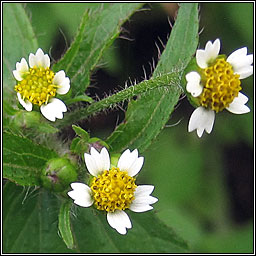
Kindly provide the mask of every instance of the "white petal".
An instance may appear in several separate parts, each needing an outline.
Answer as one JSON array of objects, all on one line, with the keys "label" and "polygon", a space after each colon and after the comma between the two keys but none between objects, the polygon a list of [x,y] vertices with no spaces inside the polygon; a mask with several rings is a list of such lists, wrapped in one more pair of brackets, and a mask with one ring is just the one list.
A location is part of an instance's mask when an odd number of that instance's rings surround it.
[{"label": "white petal", "polygon": [[113,212],[108,212],[107,215],[107,220],[110,226],[115,229],[121,234],[123,234],[123,235],[127,233],[127,230],[125,229],[130,229],[132,226],[131,222],[128,215],[123,211],[121,210],[116,210]]},{"label": "white petal", "polygon": [[30,52],[29,59],[29,66],[32,68],[37,66],[36,59],[35,55],[31,53]]},{"label": "white petal", "polygon": [[106,148],[102,148],[100,153],[94,148],[92,146],[90,152],[92,157],[93,157],[98,170],[98,172],[102,172],[106,170],[109,170],[110,166],[110,158],[108,152]]},{"label": "white petal", "polygon": [[191,93],[192,96],[194,97],[198,97],[200,94],[201,96],[201,94],[203,90],[203,86],[198,83],[198,84],[191,83],[187,83],[186,90]]},{"label": "white petal", "polygon": [[12,71],[14,76],[17,81],[22,81],[23,79],[21,75],[21,73],[16,70],[15,70],[13,71]]},{"label": "white petal", "polygon": [[61,71],[57,72],[54,77],[53,80],[53,84],[54,84],[58,85],[62,83],[62,82],[65,78],[65,73],[62,69]]},{"label": "white petal", "polygon": [[42,61],[42,66],[45,68],[50,67],[50,59],[48,55],[49,54],[45,54]]},{"label": "white petal", "polygon": [[244,79],[252,75],[253,73],[253,66],[249,66],[247,67],[241,68],[236,71],[235,73],[240,75],[239,78],[240,79]]},{"label": "white petal", "polygon": [[201,77],[197,72],[193,71],[189,73],[186,76],[187,83],[186,88],[187,91],[192,94],[193,97],[197,97],[201,94],[203,90],[203,86],[200,83]]},{"label": "white petal", "polygon": [[196,58],[197,64],[199,67],[203,69],[208,67],[207,60],[205,53],[205,51],[200,49],[196,51]]},{"label": "white petal", "polygon": [[207,67],[209,62],[215,60],[217,57],[219,53],[220,49],[220,41],[221,40],[217,39],[212,43],[211,41],[208,41],[206,45],[204,50],[201,49],[197,50],[196,54],[196,58],[198,66],[202,68],[206,68]]},{"label": "white petal", "polygon": [[39,48],[36,53],[37,65],[38,67],[42,67],[45,68],[50,67],[50,59],[48,55],[49,54],[44,54],[44,53],[41,48]]},{"label": "white petal", "polygon": [[41,48],[39,48],[36,53],[35,55],[31,53],[29,56],[29,64],[31,68],[36,67],[41,67],[45,68],[50,67],[50,59],[48,55],[49,54],[44,54],[44,53]]},{"label": "white petal", "polygon": [[70,87],[70,79],[67,77],[65,77],[65,73],[62,69],[61,71],[57,72],[54,77],[53,80],[53,84],[60,86],[57,90],[57,93],[63,95],[67,93],[69,91]]},{"label": "white petal", "polygon": [[102,148],[100,153],[94,148],[92,147],[90,151],[90,154],[85,153],[84,156],[86,165],[88,170],[90,174],[96,177],[102,172],[106,170],[109,170],[110,166],[110,159],[109,154],[106,148]]},{"label": "white petal", "polygon": [[134,194],[135,198],[129,207],[129,209],[135,212],[142,212],[147,211],[153,209],[153,207],[149,205],[152,204],[157,203],[158,199],[150,195],[152,192],[154,188],[154,186],[150,185],[141,185],[137,187]]},{"label": "white petal", "polygon": [[192,114],[189,121],[188,131],[191,132],[195,130],[197,130],[197,134],[200,138],[205,130],[209,134],[212,130],[214,122],[215,116],[215,112],[212,110],[205,109],[204,107],[199,107],[195,109],[195,110]]},{"label": "white petal", "polygon": [[133,201],[129,207],[130,210],[134,212],[143,212],[148,211],[153,209],[153,207],[151,205],[147,204],[137,204],[134,202]]},{"label": "white petal", "polygon": [[131,166],[127,169],[128,175],[132,177],[138,174],[142,167],[144,162],[144,157],[141,157],[137,158]]},{"label": "white petal", "polygon": [[41,105],[40,109],[42,114],[44,115],[44,117],[51,121],[55,121],[57,119],[55,118],[62,119],[63,117],[63,112],[66,112],[67,110],[66,105],[60,100],[56,98],[51,98],[53,99],[50,99],[48,104],[45,104]]},{"label": "white petal", "polygon": [[16,80],[21,81],[23,78],[24,73],[28,72],[29,68],[28,69],[28,65],[25,59],[23,58],[22,57],[21,62],[17,62],[16,65],[16,70],[13,71],[13,74]]},{"label": "white petal", "polygon": [[216,59],[219,54],[220,50],[220,40],[218,39],[216,39],[212,44],[209,40],[208,42],[205,49],[207,53],[208,57],[208,61]]},{"label": "white petal", "polygon": [[16,67],[17,71],[21,72],[23,73],[28,71],[29,69],[27,62],[25,59],[26,58],[22,58],[20,63],[16,63]]},{"label": "white petal", "polygon": [[246,67],[252,66],[251,65],[253,62],[253,54],[249,54],[251,55],[243,55],[236,58],[230,62],[227,60],[227,62],[228,62],[232,65],[235,72],[236,72],[236,70]]},{"label": "white petal", "polygon": [[235,73],[240,75],[240,79],[246,78],[246,77],[250,76],[253,72],[253,68],[251,65],[253,62],[253,54],[247,55],[247,48],[245,47],[243,48],[241,48],[235,51],[227,58],[227,62],[229,62],[232,66]]},{"label": "white petal", "polygon": [[141,195],[141,197],[148,196],[153,192],[154,188],[154,186],[152,185],[139,185],[136,189],[134,193],[135,198],[136,197],[140,197]]},{"label": "white petal", "polygon": [[27,100],[24,101],[21,96],[20,93],[17,93],[17,96],[20,103],[27,111],[32,111],[33,106],[31,102]]},{"label": "white petal", "polygon": [[69,78],[65,76],[65,72],[62,70],[58,72],[55,75],[53,80],[53,84],[60,86],[61,87],[57,89],[57,93],[62,95],[67,93],[69,91],[70,87],[70,80]]},{"label": "white petal", "polygon": [[74,200],[74,203],[80,206],[84,207],[88,207],[92,205],[93,203],[94,202],[91,194],[92,192],[90,188],[90,187],[85,184],[76,182],[77,183],[71,183],[71,186],[73,190],[68,192],[67,194]]},{"label": "white petal", "polygon": [[99,171],[99,173],[105,170],[102,170],[102,166],[103,164],[101,160],[100,154],[95,148],[91,147],[90,152],[92,158],[93,158],[95,166],[96,166],[97,170],[98,173]]},{"label": "white petal", "polygon": [[139,196],[141,197],[136,197],[132,202],[132,204],[148,205],[156,203],[159,200],[155,197],[151,196],[143,196],[145,197]]},{"label": "white petal", "polygon": [[185,77],[188,83],[189,82],[200,83],[201,77],[199,73],[195,71],[192,71],[188,73],[188,75],[187,73]]},{"label": "white petal", "polygon": [[110,157],[108,152],[106,148],[104,146],[101,150],[100,155],[102,164],[102,168],[103,172],[105,170],[109,170],[110,168]]},{"label": "white petal", "polygon": [[84,153],[84,158],[87,169],[90,174],[96,177],[100,174],[100,171],[99,171],[97,166],[92,156],[86,153]]},{"label": "white petal", "polygon": [[138,157],[138,150],[136,149],[131,152],[130,151],[128,148],[126,151],[125,150],[121,156],[120,157],[117,166],[120,170],[121,171],[127,171],[128,173],[128,175],[133,176],[137,174],[140,171],[144,161],[144,158],[142,157]]},{"label": "white petal", "polygon": [[127,162],[127,158],[129,158],[130,152],[129,148],[128,150],[127,148],[122,154],[119,159],[118,162],[117,166],[120,170],[125,169],[126,169]]},{"label": "white petal", "polygon": [[[228,62],[231,64],[234,62],[235,62],[241,58],[242,57],[247,55],[247,47],[242,47],[244,48],[240,48],[235,51],[228,56],[227,61]],[[251,62],[250,64],[252,64]]]},{"label": "white petal", "polygon": [[96,178],[100,173],[100,171],[99,171],[96,163],[95,162],[93,157],[89,154],[85,153],[84,156],[85,161],[87,169],[91,175],[95,176]]},{"label": "white petal", "polygon": [[61,86],[61,87],[57,89],[57,93],[63,95],[67,93],[69,91],[70,87],[70,79],[67,77],[66,77],[60,86]]},{"label": "white petal", "polygon": [[239,92],[238,96],[235,98],[234,99],[232,103],[226,109],[231,112],[235,114],[244,114],[250,112],[250,108],[245,105],[247,103],[248,99],[245,95]]}]

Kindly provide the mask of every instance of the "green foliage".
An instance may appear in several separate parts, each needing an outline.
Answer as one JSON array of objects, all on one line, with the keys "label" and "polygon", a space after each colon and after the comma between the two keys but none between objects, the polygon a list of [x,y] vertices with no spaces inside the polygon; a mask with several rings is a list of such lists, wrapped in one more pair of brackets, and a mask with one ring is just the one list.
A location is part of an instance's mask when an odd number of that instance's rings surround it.
[{"label": "green foliage", "polygon": [[3,177],[21,185],[29,186],[40,185],[40,172],[43,167],[48,160],[54,157],[59,156],[55,152],[41,145],[33,143],[32,141],[26,138],[18,136],[5,132],[3,134]]},{"label": "green foliage", "polygon": [[[177,84],[174,82],[171,84],[165,84],[171,87],[159,88],[147,94],[147,96],[143,95],[137,100],[131,101],[127,111],[124,123],[119,126],[108,138],[106,142],[110,145],[111,150],[114,152],[118,152],[122,151],[127,148],[138,148],[142,152],[150,145],[152,141],[157,135],[169,117],[169,111],[172,111],[177,102],[180,95],[181,91]],[[166,101],[166,105],[162,103]],[[168,100],[165,99],[168,97]],[[147,103],[150,102],[150,105]]]},{"label": "green foliage", "polygon": [[60,205],[60,200],[57,200],[55,195],[41,189],[39,190],[34,190],[31,188],[24,188],[8,182],[4,187],[3,194],[5,199],[3,203],[3,230],[4,234],[3,241],[3,253],[44,253],[71,252],[66,247],[58,233],[58,213]]},{"label": "green foliage", "polygon": [[76,96],[72,98],[70,98],[65,101],[67,105],[81,101],[92,103],[93,101],[94,100],[90,97],[86,95],[78,95],[80,96]]},{"label": "green foliage", "polygon": [[[60,207],[60,201],[55,195],[41,189],[30,193],[25,194],[22,188],[11,183],[7,183],[4,189],[4,196],[5,200],[4,205],[3,219],[4,229],[4,252],[15,253],[63,253],[67,252],[86,253],[100,253],[107,252],[111,253],[158,252],[169,252],[173,251],[184,252],[187,248],[187,243],[173,232],[173,230],[165,225],[152,213],[146,213],[142,217],[141,214],[129,212],[134,226],[125,237],[121,237],[114,230],[110,229],[106,219],[106,215],[91,209],[84,208],[80,209],[75,208],[71,210],[75,216],[71,217],[71,223],[70,220],[70,202],[64,202]],[[73,251],[67,249],[57,233],[57,224],[61,235],[66,245]],[[27,225],[23,225],[24,218]],[[138,239],[139,235],[144,240]],[[69,227],[72,222],[73,228]],[[58,213],[59,207],[61,212]]]},{"label": "green foliage", "polygon": [[67,201],[69,202],[63,202],[61,206],[58,218],[58,226],[61,236],[67,247],[67,248],[72,249],[74,248],[74,241],[70,225],[70,215],[71,201]]},{"label": "green foliage", "polygon": [[3,85],[4,91],[3,95],[4,99],[9,100],[12,102],[14,101],[14,90],[15,80],[12,73],[12,69],[14,71],[16,62],[20,61],[22,57],[27,58],[29,53],[37,51],[38,45],[32,27],[24,9],[21,4],[13,3],[3,3],[3,35],[4,33],[3,42]]},{"label": "green foliage", "polygon": [[78,126],[74,125],[72,125],[73,130],[75,131],[78,136],[85,140],[86,143],[88,141],[90,137],[89,135],[85,130]]},{"label": "green foliage", "polygon": [[138,148],[142,152],[146,149],[160,132],[168,120],[172,111],[177,103],[182,91],[180,87],[182,72],[183,70],[189,62],[196,49],[198,40],[198,14],[197,12],[198,4],[181,4],[176,21],[165,49],[152,76],[156,77],[164,73],[168,73],[174,71],[179,71],[179,79],[174,80],[169,86],[168,88],[157,88],[153,91],[148,92],[142,95],[139,99],[130,102],[126,113],[125,122],[118,127],[110,136],[107,141],[113,151],[121,151],[128,147],[131,148]]},{"label": "green foliage", "polygon": [[157,76],[162,73],[169,72],[172,70],[178,70],[183,71],[193,56],[198,45],[198,31],[199,27],[198,12],[198,3],[181,3],[179,10],[178,15],[172,30],[171,35],[166,46],[166,48],[162,55],[154,72],[153,76]]},{"label": "green foliage", "polygon": [[90,75],[95,68],[104,52],[113,42],[118,36],[120,32],[120,25],[136,10],[143,4],[131,3],[123,5],[118,3],[119,4],[110,5],[105,8],[101,8],[94,12],[90,12],[86,11],[83,16],[76,38],[67,52],[61,60],[53,66],[53,70],[59,70],[64,69],[71,80],[72,86],[73,96],[83,94],[85,90],[88,86],[90,81]]},{"label": "green foliage", "polygon": [[173,252],[171,251],[180,252],[185,252],[187,248],[187,243],[175,234],[172,229],[163,224],[153,213],[145,213],[141,216],[143,214],[128,212],[131,219],[133,227],[125,236],[121,236],[114,230],[109,228],[109,226],[106,220],[106,215],[100,212],[95,212],[93,209],[79,208],[76,214],[77,218],[73,220],[73,229],[76,234],[77,243],[77,247],[81,251],[93,253],[146,253]]},{"label": "green foliage", "polygon": [[173,87],[173,90],[181,90],[175,86],[178,80],[179,81],[179,72],[171,72],[154,78],[149,80],[145,80],[135,85],[126,88],[112,95],[92,104],[85,108],[76,110],[70,113],[67,113],[65,120],[61,120],[56,126],[60,128],[69,124],[74,120],[78,121],[107,108],[113,108],[117,106],[117,104],[126,100],[129,100],[138,95],[140,95],[146,92],[152,92],[154,93],[153,89],[163,90],[162,89],[168,90],[170,86]]},{"label": "green foliage", "polygon": [[108,149],[109,147],[107,143],[101,139],[96,137],[94,137],[90,138],[90,136],[85,130],[78,126],[74,125],[72,125],[73,130],[75,131],[78,137],[75,137],[72,141],[70,146],[70,150],[74,153],[81,155],[82,159],[84,159],[84,154],[85,152],[89,152],[90,146],[94,147],[98,149],[99,148],[105,147]]}]

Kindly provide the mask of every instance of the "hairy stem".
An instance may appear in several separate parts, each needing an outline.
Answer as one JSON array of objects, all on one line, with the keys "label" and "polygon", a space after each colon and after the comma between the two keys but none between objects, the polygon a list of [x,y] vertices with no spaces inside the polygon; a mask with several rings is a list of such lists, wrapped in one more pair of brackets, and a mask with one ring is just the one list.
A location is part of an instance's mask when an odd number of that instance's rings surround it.
[{"label": "hairy stem", "polygon": [[165,87],[172,86],[176,86],[179,91],[183,90],[178,86],[180,79],[180,72],[172,72],[149,80],[145,80],[142,82],[124,89],[114,94],[99,101],[95,102],[88,106],[82,109],[78,109],[72,112],[65,114],[64,118],[57,122],[57,128],[61,128],[65,126],[70,125],[75,122],[85,119],[89,116],[97,113],[105,109],[113,107],[118,103],[123,101],[128,100],[135,96],[139,95],[147,91],[160,87],[167,86]]}]

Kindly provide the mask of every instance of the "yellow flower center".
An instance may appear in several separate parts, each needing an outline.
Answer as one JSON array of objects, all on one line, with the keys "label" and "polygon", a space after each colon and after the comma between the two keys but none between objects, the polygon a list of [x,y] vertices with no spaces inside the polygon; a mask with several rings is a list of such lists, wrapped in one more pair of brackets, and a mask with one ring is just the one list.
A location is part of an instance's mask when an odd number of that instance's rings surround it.
[{"label": "yellow flower center", "polygon": [[227,107],[228,107],[230,103],[234,100],[234,98],[238,96],[238,92],[242,89],[240,85],[241,83],[239,79],[239,74],[234,74],[233,69],[230,63],[226,62],[225,58],[218,58],[212,66],[203,69],[203,77],[202,81],[204,85],[203,91],[199,97],[199,101],[200,105],[206,108],[209,108],[217,112],[221,111]]},{"label": "yellow flower center", "polygon": [[104,210],[108,212],[112,212],[117,209],[124,210],[129,207],[129,206],[134,199],[134,192],[137,186],[135,184],[135,178],[130,177],[127,173],[119,170],[119,168],[113,168],[109,170],[106,170],[100,175],[96,178],[94,176],[91,186],[93,192],[93,196],[95,201],[95,207],[100,210]]},{"label": "yellow flower center", "polygon": [[17,85],[15,87],[15,91],[20,93],[23,100],[26,99],[30,101],[32,103],[40,106],[44,103],[47,104],[50,98],[55,96],[56,95],[56,91],[59,86],[55,85],[52,83],[54,76],[54,72],[52,71],[48,68],[41,68],[33,67],[35,68],[30,68],[26,75],[24,75],[24,79],[22,81],[18,81]]}]

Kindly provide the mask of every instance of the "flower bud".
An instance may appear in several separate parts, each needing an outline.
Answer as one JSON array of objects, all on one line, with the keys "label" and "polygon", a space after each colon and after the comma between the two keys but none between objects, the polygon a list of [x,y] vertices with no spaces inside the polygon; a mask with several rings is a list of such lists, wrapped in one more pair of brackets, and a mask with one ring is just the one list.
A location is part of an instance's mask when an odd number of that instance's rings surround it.
[{"label": "flower bud", "polygon": [[42,186],[50,190],[57,192],[61,192],[68,188],[69,184],[77,180],[77,171],[75,167],[68,159],[64,158],[53,158],[48,161],[44,169],[42,170],[41,177]]}]

